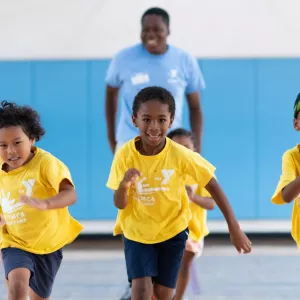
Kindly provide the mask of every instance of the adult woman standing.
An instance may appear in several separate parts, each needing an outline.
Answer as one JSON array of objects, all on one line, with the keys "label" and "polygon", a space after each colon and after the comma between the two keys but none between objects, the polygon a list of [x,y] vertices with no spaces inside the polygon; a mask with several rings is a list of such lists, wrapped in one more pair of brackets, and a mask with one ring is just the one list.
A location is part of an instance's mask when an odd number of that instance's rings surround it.
[{"label": "adult woman standing", "polygon": [[[175,98],[177,111],[172,129],[182,127],[183,111],[184,103],[186,97],[188,103],[191,129],[195,136],[196,140],[196,150],[201,151],[201,140],[203,124],[202,112],[200,102],[200,92],[205,85],[201,71],[195,58],[185,51],[171,45],[167,44],[167,38],[170,33],[169,25],[170,21],[169,15],[165,10],[158,8],[150,8],[143,15],[141,19],[141,43],[122,50],[115,55],[108,69],[106,79],[106,118],[108,139],[112,152],[113,152],[124,143],[137,135],[138,131],[133,125],[131,120],[133,99],[138,92],[143,88],[154,85],[163,87],[170,91]],[[120,120],[116,131],[116,118],[117,114],[118,100],[121,101]]]}]

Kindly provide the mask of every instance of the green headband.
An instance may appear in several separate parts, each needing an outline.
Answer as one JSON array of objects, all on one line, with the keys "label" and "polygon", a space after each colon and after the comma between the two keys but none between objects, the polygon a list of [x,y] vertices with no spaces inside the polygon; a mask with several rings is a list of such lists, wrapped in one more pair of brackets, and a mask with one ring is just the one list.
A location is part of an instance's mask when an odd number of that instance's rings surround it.
[{"label": "green headband", "polygon": [[298,102],[294,107],[294,116],[296,116],[300,110],[300,101],[298,101]]}]

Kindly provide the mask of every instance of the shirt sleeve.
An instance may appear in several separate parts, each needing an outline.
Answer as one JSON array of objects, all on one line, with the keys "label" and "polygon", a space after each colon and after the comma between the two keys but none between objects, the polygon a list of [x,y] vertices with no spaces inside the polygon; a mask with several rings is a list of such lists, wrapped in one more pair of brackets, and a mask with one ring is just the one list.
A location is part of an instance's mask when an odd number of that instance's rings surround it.
[{"label": "shirt sleeve", "polygon": [[119,88],[121,85],[120,72],[122,59],[121,58],[121,54],[119,53],[113,57],[112,61],[111,61],[106,74],[106,78],[105,80],[106,84],[112,87]]},{"label": "shirt sleeve", "polygon": [[201,90],[205,89],[205,83],[203,75],[199,65],[196,59],[190,55],[189,54],[188,63],[188,72],[187,83],[186,92],[187,94],[191,94],[196,92],[200,92]]},{"label": "shirt sleeve", "polygon": [[185,159],[184,173],[193,178],[193,179],[198,185],[198,189],[203,189],[214,176],[215,168],[215,167],[202,157],[200,154],[190,151],[189,156],[188,154],[187,159]]},{"label": "shirt sleeve", "polygon": [[125,165],[125,164],[122,158],[122,151],[118,150],[120,151],[117,151],[114,157],[110,171],[110,172],[106,186],[112,190],[117,190],[119,187],[120,182],[123,180],[125,172],[127,171]]},{"label": "shirt sleeve", "polygon": [[290,151],[288,151],[283,155],[282,160],[282,173],[276,189],[274,194],[271,199],[272,203],[277,204],[286,204],[282,197],[282,190],[290,183],[295,180],[297,176],[295,163],[294,162],[293,157]]},{"label": "shirt sleeve", "polygon": [[[211,194],[204,188],[200,189],[197,186],[196,194],[197,194],[202,197],[207,197],[212,198]],[[215,169],[210,163],[209,168],[209,170],[210,168],[213,173]],[[217,178],[215,174],[213,176],[217,181]]]},{"label": "shirt sleeve", "polygon": [[211,196],[209,192],[204,188],[202,189],[198,192],[196,192],[199,196],[203,197],[207,197],[211,198]]},{"label": "shirt sleeve", "polygon": [[59,190],[61,182],[65,179],[67,179],[74,187],[74,184],[69,170],[66,165],[56,158],[52,157],[49,162],[45,165],[43,173],[45,178],[46,185],[48,188],[52,188],[57,192],[55,193],[59,193]]}]

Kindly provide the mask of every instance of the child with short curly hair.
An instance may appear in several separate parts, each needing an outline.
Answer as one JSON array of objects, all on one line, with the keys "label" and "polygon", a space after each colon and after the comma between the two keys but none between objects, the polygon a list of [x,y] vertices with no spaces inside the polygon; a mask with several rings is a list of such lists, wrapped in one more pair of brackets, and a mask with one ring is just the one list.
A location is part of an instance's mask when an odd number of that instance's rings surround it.
[{"label": "child with short curly hair", "polygon": [[3,101],[0,108],[0,210],[2,223],[0,245],[6,278],[8,282],[8,299],[13,300],[26,299],[28,292],[31,300],[49,299],[51,293],[54,280],[63,258],[62,249],[66,244],[71,243],[79,234],[84,227],[69,215],[68,207],[76,202],[77,197],[69,170],[61,161],[46,151],[34,146],[35,141],[39,141],[45,132],[37,112],[28,106],[19,106],[14,103]]}]

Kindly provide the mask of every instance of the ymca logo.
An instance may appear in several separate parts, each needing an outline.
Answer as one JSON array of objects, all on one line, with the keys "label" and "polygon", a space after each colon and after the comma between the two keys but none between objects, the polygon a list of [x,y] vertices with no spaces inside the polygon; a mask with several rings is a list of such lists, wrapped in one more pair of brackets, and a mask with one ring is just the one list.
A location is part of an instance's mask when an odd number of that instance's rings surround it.
[{"label": "ymca logo", "polygon": [[[3,188],[2,190],[1,188],[0,203],[3,213],[10,214],[18,210],[25,205],[22,203],[16,203],[16,200],[14,199],[10,199],[11,193],[9,192],[6,193]],[[21,181],[26,190],[25,193],[25,195],[30,197],[32,194],[32,192],[35,181],[34,179],[31,179],[27,180]],[[25,191],[20,191],[23,192]]]},{"label": "ymca logo", "polygon": [[170,170],[163,169],[162,171],[161,169],[162,175],[163,173],[164,178],[161,183],[161,185],[166,185],[169,181],[171,177],[174,173],[174,170],[170,169]]},{"label": "ymca logo", "polygon": [[149,75],[146,73],[138,73],[131,77],[131,79],[132,85],[136,85],[148,83],[150,80]]},{"label": "ymca logo", "polygon": [[171,69],[169,73],[169,77],[173,79],[177,77],[178,70],[176,69]]},{"label": "ymca logo", "polygon": [[178,70],[176,69],[171,69],[168,74],[168,82],[170,83],[174,83],[178,82]]},{"label": "ymca logo", "polygon": [[164,186],[167,185],[171,177],[174,173],[174,170],[172,169],[164,169],[160,171],[162,172],[163,178],[161,177],[155,177],[155,180],[159,180],[161,186],[155,187],[150,187],[150,185],[149,184],[145,182],[147,178],[145,177],[143,177],[135,183],[136,193],[140,195],[150,194],[154,192],[161,191],[168,191],[169,189],[170,188]]}]

